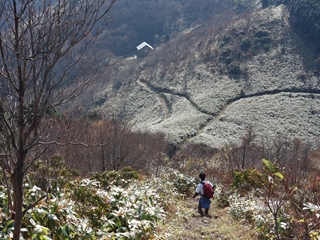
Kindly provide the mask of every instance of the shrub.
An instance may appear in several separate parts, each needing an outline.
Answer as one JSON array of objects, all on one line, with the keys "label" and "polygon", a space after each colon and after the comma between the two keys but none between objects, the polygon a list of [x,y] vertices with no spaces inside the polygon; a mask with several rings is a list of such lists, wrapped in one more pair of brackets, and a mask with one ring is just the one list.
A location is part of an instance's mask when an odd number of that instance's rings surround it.
[{"label": "shrub", "polygon": [[177,192],[184,195],[188,196],[192,196],[192,194],[194,191],[196,186],[196,182],[194,178],[191,178],[186,175],[174,170],[171,170],[170,176],[169,178],[173,183],[174,187],[175,187]]},{"label": "shrub", "polygon": [[[165,218],[164,207],[171,202],[170,198],[177,195],[174,188],[168,188],[166,179],[162,180],[153,179],[150,181],[136,181],[138,174],[127,168],[117,175],[131,180],[131,184],[124,187],[113,185],[109,185],[109,190],[105,190],[100,182],[96,180],[84,179],[81,180],[77,179],[65,185],[64,189],[57,189],[54,194],[46,194],[37,186],[30,184],[25,184],[25,206],[35,203],[35,199],[40,199],[26,213],[23,220],[21,237],[25,239],[124,239],[151,239],[157,223]],[[0,239],[10,239],[13,231],[13,220],[10,220],[10,211],[8,211],[6,202],[5,189],[0,184]],[[46,200],[41,200],[43,195],[46,196]],[[166,193],[164,196],[162,193],[163,188]]]},{"label": "shrub", "polygon": [[97,173],[93,175],[90,179],[99,181],[102,187],[106,189],[109,189],[111,185],[126,187],[127,186],[134,180],[139,178],[139,174],[130,167],[125,167],[119,171],[107,171],[103,173]]},{"label": "shrub", "polygon": [[263,174],[256,169],[247,169],[245,170],[241,170],[233,172],[233,178],[232,187],[233,187],[241,191],[245,191],[245,192],[249,191],[253,189],[260,188],[264,186],[267,183],[266,178]]},{"label": "shrub", "polygon": [[246,38],[247,39],[243,39],[240,46],[241,50],[246,51],[251,47],[251,43],[250,39]]},{"label": "shrub", "polygon": [[47,190],[51,192],[55,191],[59,188],[64,188],[68,181],[72,180],[80,175],[79,173],[67,167],[65,162],[62,156],[58,155],[54,155],[45,161],[39,159],[35,161],[30,170],[29,169],[28,179],[26,180],[29,184],[33,183],[35,185],[39,187],[43,190]]},{"label": "shrub", "polygon": [[230,192],[225,190],[225,189],[218,186],[215,188],[215,192],[214,197],[216,201],[218,207],[223,207],[221,208],[228,207],[229,207],[230,204],[229,201]]},{"label": "shrub", "polygon": [[238,220],[240,219],[244,219],[246,215],[252,215],[253,209],[255,205],[253,201],[249,198],[241,197],[241,195],[239,193],[235,192],[228,197],[229,204],[230,202],[229,214]]},{"label": "shrub", "polygon": [[241,72],[240,66],[238,64],[234,63],[230,63],[228,66],[228,73],[234,75],[239,75]]},{"label": "shrub", "polygon": [[267,31],[259,30],[258,30],[254,32],[254,37],[259,38],[267,37],[269,35]]}]

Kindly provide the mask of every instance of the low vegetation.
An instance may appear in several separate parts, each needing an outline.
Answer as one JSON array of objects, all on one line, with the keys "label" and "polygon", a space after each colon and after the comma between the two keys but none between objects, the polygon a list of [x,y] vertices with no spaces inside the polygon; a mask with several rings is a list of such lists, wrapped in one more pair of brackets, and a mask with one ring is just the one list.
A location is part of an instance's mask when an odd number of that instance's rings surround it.
[{"label": "low vegetation", "polygon": [[[173,239],[246,239],[320,239],[320,181],[318,165],[319,151],[309,150],[303,161],[301,153],[306,151],[302,143],[290,145],[278,142],[277,156],[272,161],[265,159],[260,147],[254,144],[253,130],[249,128],[250,138],[246,135],[239,142],[239,147],[233,145],[219,151],[214,151],[202,146],[189,146],[191,150],[177,151],[170,159],[165,153],[154,155],[154,164],[137,165],[133,168],[124,166],[116,170],[109,169],[102,171],[83,172],[71,167],[62,155],[53,155],[48,161],[38,160],[29,170],[24,186],[23,220],[20,239]],[[197,199],[192,198],[197,182],[198,171],[206,171],[209,180],[217,185],[210,212],[213,218],[202,218],[197,215]],[[0,239],[11,239],[14,225],[9,206],[7,175],[2,171],[0,190]],[[265,150],[270,156],[274,156],[271,149]],[[292,171],[292,166],[299,166],[298,171]],[[293,159],[293,153],[300,158]]]}]

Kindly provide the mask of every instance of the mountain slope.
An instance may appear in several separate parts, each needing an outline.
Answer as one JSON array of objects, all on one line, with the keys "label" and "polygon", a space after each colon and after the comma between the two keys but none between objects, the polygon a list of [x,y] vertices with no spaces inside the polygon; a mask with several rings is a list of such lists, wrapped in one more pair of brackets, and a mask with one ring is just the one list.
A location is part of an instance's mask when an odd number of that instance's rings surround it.
[{"label": "mountain slope", "polygon": [[145,130],[165,132],[172,142],[179,144],[188,142],[203,143],[215,148],[220,148],[226,143],[238,141],[248,126],[253,126],[259,140],[266,142],[280,136],[285,140],[300,139],[315,146],[319,137],[320,64],[316,56],[290,27],[287,8],[281,5],[277,7],[270,7],[237,17],[223,25],[215,24],[197,27],[181,34],[175,39],[160,47],[146,58],[122,61],[117,71],[117,84],[111,85],[95,95],[95,110],[109,117],[115,116],[129,117],[136,128]]}]

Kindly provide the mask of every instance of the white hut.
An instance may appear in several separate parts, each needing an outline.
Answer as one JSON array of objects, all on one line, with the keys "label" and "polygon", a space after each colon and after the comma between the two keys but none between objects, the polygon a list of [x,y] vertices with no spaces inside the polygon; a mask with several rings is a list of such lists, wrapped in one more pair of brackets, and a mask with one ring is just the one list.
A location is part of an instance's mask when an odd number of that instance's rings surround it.
[{"label": "white hut", "polygon": [[154,50],[154,48],[152,46],[145,42],[143,42],[136,47],[138,51],[138,56],[143,57],[149,54],[150,51]]}]

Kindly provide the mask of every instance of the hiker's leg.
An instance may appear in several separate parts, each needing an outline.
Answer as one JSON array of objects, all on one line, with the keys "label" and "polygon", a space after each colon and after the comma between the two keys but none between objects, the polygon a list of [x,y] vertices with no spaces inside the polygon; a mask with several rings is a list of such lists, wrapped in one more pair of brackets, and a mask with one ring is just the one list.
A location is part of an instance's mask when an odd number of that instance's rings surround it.
[{"label": "hiker's leg", "polygon": [[201,216],[205,216],[204,215],[201,204],[200,200],[199,199],[198,207],[198,211]]},{"label": "hiker's leg", "polygon": [[209,215],[209,208],[205,208],[205,216],[211,218],[213,216]]},{"label": "hiker's leg", "polygon": [[205,208],[205,215],[207,216],[209,212],[209,208]]}]

